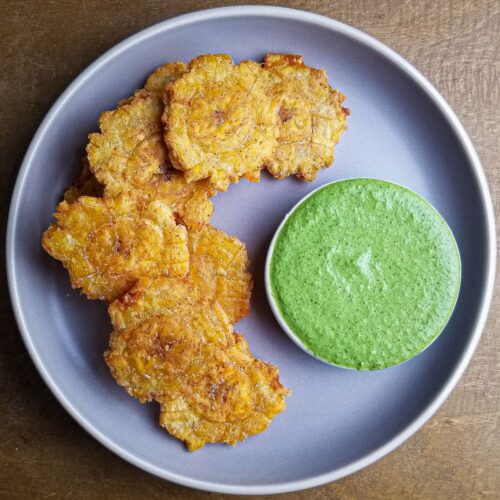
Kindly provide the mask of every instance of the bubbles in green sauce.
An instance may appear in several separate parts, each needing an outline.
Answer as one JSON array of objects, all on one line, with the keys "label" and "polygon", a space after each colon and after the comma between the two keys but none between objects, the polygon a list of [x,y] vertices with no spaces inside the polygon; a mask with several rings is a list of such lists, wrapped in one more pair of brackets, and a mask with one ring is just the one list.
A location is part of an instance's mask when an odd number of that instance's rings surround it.
[{"label": "bubbles in green sauce", "polygon": [[415,356],[431,343],[444,327],[452,312],[460,287],[460,257],[454,237],[442,217],[424,200],[406,188],[383,181],[371,179],[351,179],[327,185],[305,200],[288,218],[277,237],[269,268],[269,281],[271,293],[284,321],[306,349],[327,362],[356,369],[380,369],[400,363]]}]

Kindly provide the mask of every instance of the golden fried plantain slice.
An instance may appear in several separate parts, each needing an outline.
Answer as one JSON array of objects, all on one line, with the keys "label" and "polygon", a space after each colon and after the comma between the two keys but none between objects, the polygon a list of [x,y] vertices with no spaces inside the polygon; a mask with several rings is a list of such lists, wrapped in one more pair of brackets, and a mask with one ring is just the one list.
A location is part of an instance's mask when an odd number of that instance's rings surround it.
[{"label": "golden fried plantain slice", "polygon": [[113,333],[111,337],[110,348],[104,356],[117,382],[142,402],[156,400],[161,403],[160,424],[175,437],[185,442],[189,450],[195,450],[207,443],[221,442],[233,445],[251,435],[264,431],[274,416],[285,409],[284,397],[290,392],[280,384],[277,368],[252,357],[243,338],[233,333],[227,326],[207,322],[203,312],[198,309],[198,314],[202,319],[195,315],[188,324],[180,322],[175,316],[156,316],[137,326]]},{"label": "golden fried plantain slice", "polygon": [[197,228],[209,221],[214,209],[209,198],[215,194],[215,190],[208,181],[189,184],[184,180],[183,175],[172,169],[163,139],[163,127],[161,118],[164,108],[162,97],[164,88],[186,71],[183,63],[167,63],[159,68],[148,78],[145,88],[130,98],[122,101],[117,109],[102,114],[100,118],[101,133],[90,134],[87,149],[90,165],[97,178],[105,187],[105,196],[114,196],[121,192],[138,191],[154,198],[162,198],[170,205],[176,217],[190,228]]},{"label": "golden fried plantain slice", "polygon": [[128,188],[140,189],[145,185],[161,182],[161,177],[170,167],[165,146],[162,139],[162,132],[161,115],[163,111],[163,104],[161,98],[144,90],[140,90],[131,98],[125,101],[115,110],[104,112],[99,119],[101,133],[90,134],[87,151],[90,167],[99,182],[105,186],[105,194],[112,197]]},{"label": "golden fried plantain slice", "polygon": [[188,247],[190,255],[190,275],[183,279],[169,278],[142,278],[127,293],[110,304],[108,311],[114,328],[121,329],[133,326],[155,315],[168,315],[173,314],[185,318],[190,309],[201,307],[200,302],[207,303],[220,317],[225,316],[230,325],[249,314],[252,283],[251,276],[247,271],[248,257],[245,246],[242,242],[207,224],[200,231],[188,231]]},{"label": "golden fried plantain slice", "polygon": [[269,87],[268,93],[279,102],[279,114],[280,122],[278,144],[274,151],[272,162],[268,162],[267,169],[272,175],[280,179],[292,175],[308,181],[314,180],[320,168],[331,165],[333,158],[333,149],[346,126],[346,115],[350,112],[341,106],[345,96],[329,86],[325,71],[312,68],[305,65],[301,56],[286,54],[268,54],[264,62],[265,78]]},{"label": "golden fried plantain slice", "polygon": [[243,176],[252,181],[259,181],[261,168],[271,159],[278,131],[277,103],[268,96],[260,78],[262,73],[261,65],[251,61],[244,61],[236,66],[228,55],[205,55],[193,59],[188,66],[188,72],[173,83],[167,90],[169,110],[165,118],[166,132],[165,137],[173,166],[184,171],[188,182],[208,178],[218,190],[226,191],[230,182],[236,182]]},{"label": "golden fried plantain slice", "polygon": [[42,239],[43,248],[53,257],[61,261],[68,270],[73,287],[82,289],[88,298],[111,301],[128,291],[140,277],[183,276],[188,272],[189,266],[186,228],[176,224],[172,213],[167,204],[160,200],[152,201],[122,194],[114,198],[95,198],[84,196],[72,204],[65,202],[60,203],[55,214],[57,221],[46,230]]},{"label": "golden fried plantain slice", "polygon": [[[105,359],[118,383],[124,387],[134,397],[144,402],[160,398],[167,389],[167,385],[172,386],[174,382],[168,378],[186,370],[194,351],[202,344],[211,342],[220,347],[231,341],[232,329],[225,317],[215,314],[208,304],[200,304],[196,307],[182,307],[176,311],[169,311],[169,314],[152,316],[142,322],[136,318],[131,318],[130,324],[121,329],[115,328],[111,334],[110,348],[105,354]],[[168,363],[168,371],[159,369],[161,363]],[[183,314],[177,314],[181,309]]]},{"label": "golden fried plantain slice", "polygon": [[249,263],[248,254],[244,244],[236,237],[230,236],[223,231],[207,224],[198,231],[190,231],[188,235],[188,246],[190,254],[190,278],[206,299],[218,303],[226,313],[231,323],[235,323],[249,314],[252,285],[252,276],[247,270]]},{"label": "golden fried plantain slice", "polygon": [[99,183],[90,169],[87,158],[83,158],[81,162],[82,164],[82,171],[79,177],[72,186],[67,189],[64,194],[64,200],[69,203],[73,203],[81,196],[101,197],[103,193],[103,186]]},{"label": "golden fried plantain slice", "polygon": [[[174,314],[159,316],[154,316],[143,322],[121,330],[113,330],[110,340],[110,348],[105,354],[105,359],[118,383],[124,387],[129,394],[143,402],[161,398],[168,388],[174,389],[175,380],[171,380],[172,376],[179,377],[186,369],[197,348],[204,343],[212,343],[220,348],[230,341],[232,332],[230,325],[222,317],[222,320],[206,306],[184,310],[189,315],[179,318]],[[163,370],[162,363],[167,369]]]},{"label": "golden fried plantain slice", "polygon": [[[191,452],[203,447],[206,443],[223,443],[234,445],[252,435],[264,432],[274,417],[285,409],[284,398],[289,394],[289,390],[281,385],[277,368],[269,364],[253,358],[243,337],[234,333],[234,345],[226,349],[221,349],[209,344],[203,345],[201,358],[191,385],[191,389],[178,396],[173,394],[161,402],[160,423],[173,436],[185,442]],[[208,357],[213,357],[214,362],[210,363],[205,362]]]}]

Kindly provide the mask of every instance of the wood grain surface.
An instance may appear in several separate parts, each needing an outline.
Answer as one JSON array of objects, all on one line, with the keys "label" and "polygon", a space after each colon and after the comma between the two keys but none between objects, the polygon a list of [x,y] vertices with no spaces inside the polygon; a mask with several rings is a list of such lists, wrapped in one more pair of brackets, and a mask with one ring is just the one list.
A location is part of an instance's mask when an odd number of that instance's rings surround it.
[{"label": "wood grain surface", "polygon": [[[0,144],[0,183],[4,232],[6,215],[14,181],[25,151],[43,116],[64,88],[95,58],[125,37],[153,23],[188,11],[229,4],[223,1],[103,0],[60,1],[50,0],[0,0],[0,93],[1,99]],[[0,297],[0,322],[3,328],[0,338],[0,499],[36,498],[115,499],[144,498],[195,499],[221,498],[225,496],[195,491],[156,478],[130,465],[107,450],[82,430],[59,405],[39,377],[22,343],[14,320],[4,277]],[[403,55],[430,79],[455,110],[475,144],[488,178],[498,221],[500,208],[500,79],[500,4],[499,0],[455,1],[346,0],[342,1],[299,0],[287,2],[270,2],[318,12],[355,26],[373,35]],[[500,498],[500,283],[497,279],[496,290],[486,330],[470,366],[451,397],[425,427],[395,452],[355,475],[313,490],[284,495],[291,499],[437,498],[441,499]]]}]

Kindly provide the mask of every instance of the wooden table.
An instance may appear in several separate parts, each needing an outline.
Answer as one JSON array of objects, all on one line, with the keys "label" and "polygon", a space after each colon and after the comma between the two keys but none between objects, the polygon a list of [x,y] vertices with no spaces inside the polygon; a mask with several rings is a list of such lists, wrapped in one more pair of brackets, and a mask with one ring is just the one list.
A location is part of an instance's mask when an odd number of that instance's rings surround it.
[{"label": "wooden table", "polygon": [[[191,10],[228,4],[224,1],[170,1],[90,0],[72,1],[0,0],[0,87],[1,109],[0,134],[1,195],[4,225],[13,183],[24,153],[43,116],[64,88],[95,58],[125,37],[153,23]],[[0,341],[0,498],[161,498],[184,499],[220,498],[224,496],[194,491],[153,477],[113,455],[81,429],[58,404],[36,372],[21,341],[11,310],[3,275],[0,308],[0,323],[4,326]],[[287,2],[270,2],[314,11],[340,20],[370,33],[402,54],[432,81],[458,114],[477,149],[489,181],[498,219],[500,204],[500,122],[500,4],[498,0],[456,1],[345,0],[341,1],[298,0]],[[286,495],[289,499],[366,498],[500,498],[500,283],[497,279],[496,292],[487,327],[472,363],[453,394],[433,419],[403,446],[374,465],[346,479],[313,490]]]}]

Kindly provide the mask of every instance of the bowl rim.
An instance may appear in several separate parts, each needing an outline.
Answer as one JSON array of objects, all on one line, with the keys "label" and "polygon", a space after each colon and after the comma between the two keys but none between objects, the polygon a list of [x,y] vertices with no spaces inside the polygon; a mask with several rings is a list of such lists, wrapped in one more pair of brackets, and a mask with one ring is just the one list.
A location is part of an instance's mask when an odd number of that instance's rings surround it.
[{"label": "bowl rim", "polygon": [[[386,45],[362,31],[336,20],[311,12],[283,7],[255,5],[242,5],[201,10],[162,21],[136,33],[112,47],[81,72],[54,103],[40,125],[32,140],[21,164],[11,199],[6,236],[6,266],[9,291],[14,314],[23,340],[33,362],[42,378],[58,401],[79,424],[98,441],[120,457],[150,473],[179,484],[207,491],[237,494],[269,494],[289,492],[315,487],[347,476],[375,462],[399,446],[421,428],[444,402],[455,386],[468,364],[477,345],[486,321],[493,294],[496,262],[496,233],[493,207],[486,178],[477,154],[465,130],[452,109],[431,83],[405,59]],[[434,399],[408,426],[386,443],[365,456],[335,470],[300,480],[264,485],[242,485],[221,483],[195,479],[176,473],[170,472],[139,458],[97,430],[68,400],[52,379],[50,373],[35,349],[21,306],[18,280],[16,274],[16,232],[18,228],[17,217],[24,187],[29,178],[29,173],[44,135],[66,102],[79,90],[80,86],[112,60],[138,43],[165,31],[198,22],[216,19],[228,19],[241,16],[270,18],[303,22],[339,33],[373,50],[402,71],[424,91],[446,120],[463,148],[480,190],[487,232],[487,277],[481,296],[480,307],[466,347],[454,369]]]},{"label": "bowl rim", "polygon": [[[325,364],[339,368],[354,371],[377,371],[401,365],[421,354],[435,342],[444,330],[451,319],[457,303],[461,287],[462,269],[460,251],[457,242],[453,233],[447,222],[438,210],[426,199],[422,195],[402,184],[391,181],[378,177],[345,177],[328,182],[316,188],[298,200],[293,206],[285,215],[274,233],[268,248],[265,261],[264,274],[264,282],[267,299],[274,316],[282,329],[293,342],[302,350],[314,358]],[[452,241],[457,253],[459,262],[459,278],[458,285],[449,313],[447,320],[438,332],[424,348],[413,356],[395,364],[373,369],[357,369],[353,367],[339,364],[329,361],[318,354],[307,348],[307,347],[288,324],[278,306],[271,290],[271,280],[270,273],[271,263],[276,243],[281,232],[286,223],[296,210],[315,194],[329,186],[349,181],[357,181],[355,180],[370,181],[379,181],[385,184],[396,186],[411,193],[431,208],[443,221],[448,231],[452,237]]]}]

